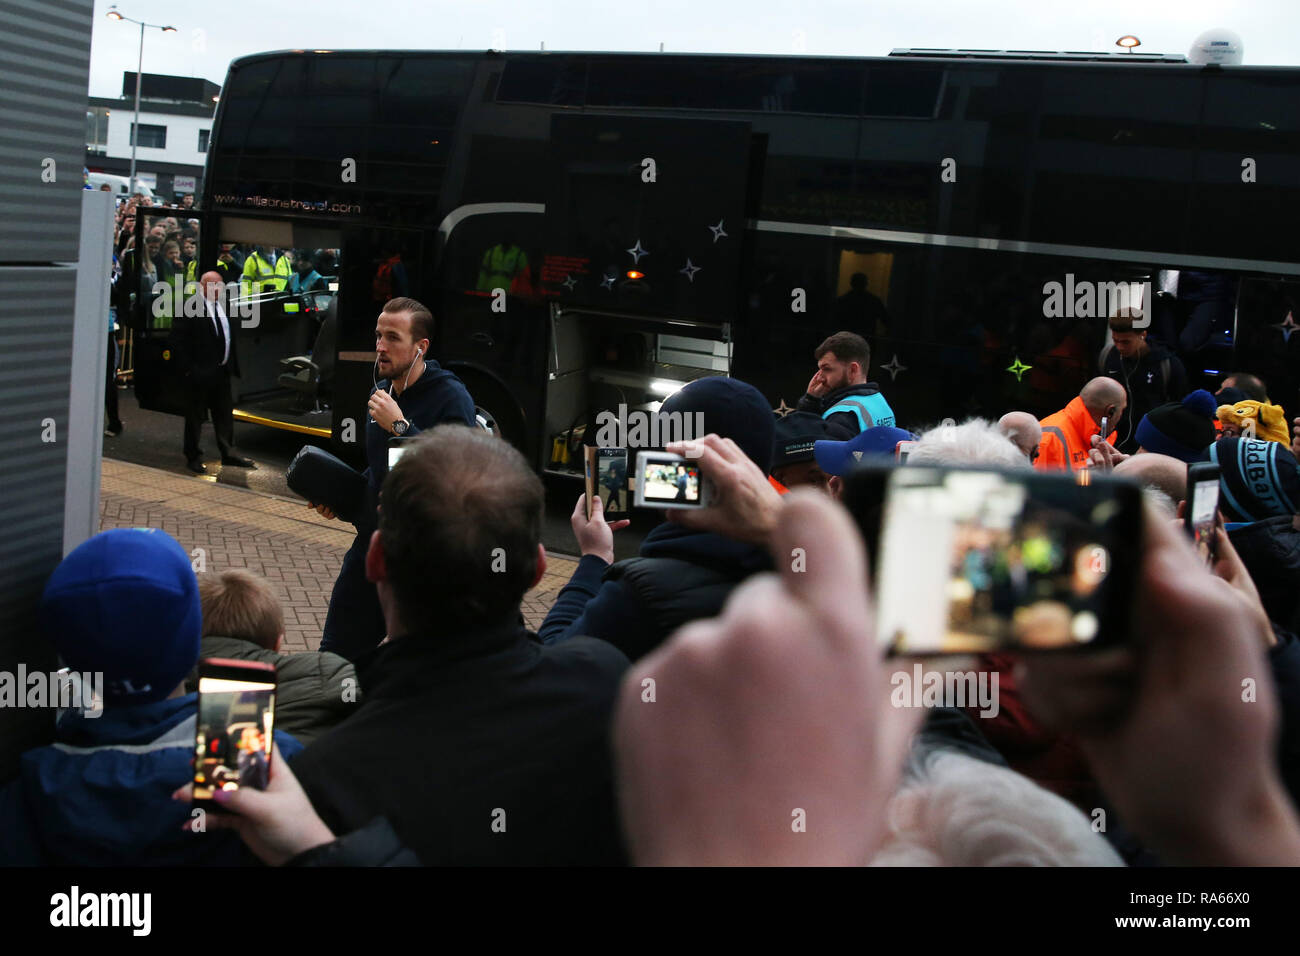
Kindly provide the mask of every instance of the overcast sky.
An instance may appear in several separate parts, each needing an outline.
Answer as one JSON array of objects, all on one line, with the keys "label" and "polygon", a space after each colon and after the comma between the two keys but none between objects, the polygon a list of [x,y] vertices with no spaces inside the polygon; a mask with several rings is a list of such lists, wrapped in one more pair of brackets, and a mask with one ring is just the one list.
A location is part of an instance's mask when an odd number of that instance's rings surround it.
[{"label": "overcast sky", "polygon": [[[154,24],[175,26],[177,34],[146,30],[144,72],[202,77],[222,84],[229,62],[238,56],[275,49],[484,49],[537,50],[544,40],[547,50],[656,51],[662,41],[666,51],[783,54],[800,50],[809,54],[883,56],[896,46],[1115,51],[1114,40],[1130,33],[1142,39],[1141,52],[1186,54],[1196,36],[1208,28],[1227,27],[1242,36],[1247,65],[1300,65],[1296,40],[1300,6],[1295,0],[1102,0],[1066,4],[1051,0],[764,0],[648,0],[644,3],[572,0],[244,0],[219,5],[157,0],[118,0],[123,15]],[[106,18],[110,2],[96,0],[90,84],[91,96],[120,96],[123,70],[136,70],[140,27]]]}]

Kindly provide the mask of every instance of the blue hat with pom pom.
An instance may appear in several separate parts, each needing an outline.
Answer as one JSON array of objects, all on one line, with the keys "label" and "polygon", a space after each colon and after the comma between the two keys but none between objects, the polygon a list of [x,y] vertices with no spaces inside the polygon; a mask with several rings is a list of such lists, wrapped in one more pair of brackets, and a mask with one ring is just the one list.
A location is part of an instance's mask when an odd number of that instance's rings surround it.
[{"label": "blue hat with pom pom", "polygon": [[177,541],[161,529],[109,529],[90,538],[67,555],[49,578],[40,603],[40,616],[47,633],[67,665],[77,671],[103,672],[105,701],[127,704],[149,703],[167,698],[199,660],[202,616],[197,581],[189,557]]}]

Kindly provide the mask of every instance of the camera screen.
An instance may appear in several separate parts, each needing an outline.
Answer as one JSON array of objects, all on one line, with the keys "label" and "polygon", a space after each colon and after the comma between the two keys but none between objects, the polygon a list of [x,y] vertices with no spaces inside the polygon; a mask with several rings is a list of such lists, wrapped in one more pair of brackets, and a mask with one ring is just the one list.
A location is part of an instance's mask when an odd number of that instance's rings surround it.
[{"label": "camera screen", "polygon": [[645,501],[665,501],[680,504],[700,504],[700,474],[698,465],[677,459],[658,459],[650,458],[645,461],[644,473],[638,477]]},{"label": "camera screen", "polygon": [[597,459],[598,465],[596,483],[596,490],[602,499],[605,513],[627,512],[627,456],[625,450],[617,454],[599,454]]},{"label": "camera screen", "polygon": [[1194,484],[1191,508],[1191,520],[1194,543],[1198,553],[1207,564],[1213,561],[1213,544],[1219,495],[1219,480],[1198,482]]},{"label": "camera screen", "polygon": [[202,676],[199,682],[199,703],[195,753],[194,800],[211,799],[214,790],[235,790],[241,787],[265,789],[269,781],[269,768],[272,739],[275,684]]},{"label": "camera screen", "polygon": [[1097,642],[1114,617],[1107,605],[1122,516],[1130,518],[1112,485],[1051,481],[996,472],[930,469],[915,466],[891,470],[887,479],[879,543],[877,605],[878,638],[894,651],[910,653],[979,653],[1010,646],[1061,650]]}]

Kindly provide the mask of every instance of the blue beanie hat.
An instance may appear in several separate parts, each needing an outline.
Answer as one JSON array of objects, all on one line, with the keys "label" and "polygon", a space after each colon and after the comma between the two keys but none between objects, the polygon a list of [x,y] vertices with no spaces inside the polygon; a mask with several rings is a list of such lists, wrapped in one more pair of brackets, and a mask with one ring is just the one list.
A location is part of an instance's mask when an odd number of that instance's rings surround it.
[{"label": "blue beanie hat", "polygon": [[862,460],[893,455],[898,442],[913,440],[914,436],[906,430],[888,426],[874,426],[864,430],[852,439],[845,441],[820,440],[815,443],[814,452],[819,467],[829,475],[844,477]]},{"label": "blue beanie hat", "polygon": [[1180,402],[1170,402],[1153,409],[1143,417],[1136,430],[1136,437],[1140,446],[1147,451],[1166,455],[1190,463],[1207,460],[1209,446],[1216,440],[1215,422],[1218,403],[1211,393],[1202,388],[1189,394]]},{"label": "blue beanie hat", "polygon": [[1219,466],[1221,495],[1219,506],[1228,520],[1236,522],[1253,522],[1271,517],[1296,514],[1300,507],[1300,470],[1290,450],[1280,443],[1267,440],[1232,437],[1218,440],[1210,449],[1210,459]]},{"label": "blue beanie hat", "polygon": [[103,672],[105,700],[129,704],[149,703],[166,698],[193,668],[199,657],[202,616],[197,581],[187,554],[171,536],[159,529],[113,529],[95,535],[68,554],[51,575],[40,602],[40,614],[48,635],[66,664],[75,671]]},{"label": "blue beanie hat", "polygon": [[704,434],[715,433],[732,441],[768,475],[771,466],[775,431],[775,423],[771,405],[755,387],[737,379],[721,376],[707,376],[692,381],[668,397],[662,404],[659,415],[682,413],[684,422],[693,422],[694,413],[702,413]]}]

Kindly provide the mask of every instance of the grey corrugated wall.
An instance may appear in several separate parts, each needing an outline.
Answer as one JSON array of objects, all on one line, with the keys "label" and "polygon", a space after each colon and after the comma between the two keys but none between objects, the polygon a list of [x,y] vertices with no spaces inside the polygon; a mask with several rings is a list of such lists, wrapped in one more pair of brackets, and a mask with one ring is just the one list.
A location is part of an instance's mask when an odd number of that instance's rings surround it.
[{"label": "grey corrugated wall", "polygon": [[[46,671],[55,666],[54,655],[38,631],[34,608],[43,583],[61,557],[68,415],[76,257],[80,222],[85,120],[93,7],[91,0],[42,0],[38,3],[0,0],[0,670],[14,672],[19,661]],[[0,706],[0,781],[14,775],[18,754],[49,735],[53,712]],[[53,161],[54,182],[42,180],[49,160]],[[53,442],[42,440],[50,434],[41,422],[54,420]]]}]

